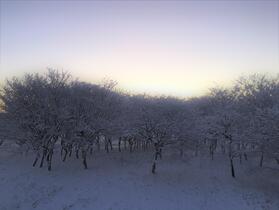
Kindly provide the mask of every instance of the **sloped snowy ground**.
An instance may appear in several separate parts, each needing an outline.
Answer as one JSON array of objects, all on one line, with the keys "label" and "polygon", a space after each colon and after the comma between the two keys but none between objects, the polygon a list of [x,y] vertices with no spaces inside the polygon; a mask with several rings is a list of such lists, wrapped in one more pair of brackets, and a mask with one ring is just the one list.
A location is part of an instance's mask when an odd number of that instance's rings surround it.
[{"label": "sloped snowy ground", "polygon": [[88,160],[89,170],[83,170],[80,161],[75,159],[68,160],[64,163],[59,160],[59,154],[54,157],[53,171],[48,172],[46,168],[32,168],[33,155],[27,156],[4,151],[0,147],[0,209],[4,210],[25,209],[23,210],[38,209],[68,210],[81,209],[95,210],[110,209],[132,210],[137,209],[162,210],[166,209],[213,210],[279,209],[279,170],[270,168],[259,169],[256,164],[244,162],[242,165],[236,164],[237,179],[232,179],[226,160],[220,157],[213,161],[206,158],[189,158],[185,157],[183,161],[177,159],[176,155],[168,155],[158,164],[158,172],[155,176],[150,173],[151,159],[151,153],[136,152],[132,154],[113,152],[107,155],[103,151],[94,155]]}]

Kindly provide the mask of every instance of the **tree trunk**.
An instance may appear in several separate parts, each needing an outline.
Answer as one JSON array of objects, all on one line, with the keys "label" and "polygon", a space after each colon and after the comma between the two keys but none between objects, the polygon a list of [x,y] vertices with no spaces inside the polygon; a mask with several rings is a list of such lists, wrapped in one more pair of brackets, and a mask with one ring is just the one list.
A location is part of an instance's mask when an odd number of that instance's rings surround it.
[{"label": "tree trunk", "polygon": [[35,167],[38,160],[40,156],[40,154],[38,153],[33,163],[33,167]]},{"label": "tree trunk", "polygon": [[142,141],[142,150],[145,151],[146,150],[146,146],[145,141]]},{"label": "tree trunk", "polygon": [[87,165],[86,152],[87,151],[82,151],[83,162],[84,168],[84,169],[88,169]]},{"label": "tree trunk", "polygon": [[222,150],[222,153],[225,154],[226,152],[225,146],[223,145],[221,146]]},{"label": "tree trunk", "polygon": [[124,148],[126,151],[127,145],[126,146],[127,142],[125,138],[124,140]]},{"label": "tree trunk", "polygon": [[96,143],[97,141],[97,147],[99,152],[101,150],[100,145],[100,143],[99,136],[97,140]]},{"label": "tree trunk", "polygon": [[159,143],[154,143],[154,147],[155,151],[153,163],[152,168],[152,173],[155,174],[156,170],[156,168],[158,157],[161,159],[162,159],[162,149]]},{"label": "tree trunk", "polygon": [[261,152],[260,165],[261,168],[263,165],[264,154],[265,153]]},{"label": "tree trunk", "polygon": [[53,153],[53,149],[51,149],[48,155],[48,159],[47,157],[48,161],[48,171],[51,171],[52,165],[52,159]]},{"label": "tree trunk", "polygon": [[108,154],[109,152],[108,141],[106,139],[105,144],[105,149]]},{"label": "tree trunk", "polygon": [[64,159],[63,157],[63,162],[67,161],[66,160],[67,154],[68,154],[68,150],[65,150]]},{"label": "tree trunk", "polygon": [[180,153],[180,154],[181,159],[184,155],[184,152],[182,148],[179,149]]},{"label": "tree trunk", "polygon": [[129,144],[130,152],[134,151],[133,150],[133,144],[129,139]]},{"label": "tree trunk", "polygon": [[235,178],[235,173],[234,168],[233,159],[231,156],[230,159],[231,173],[232,177]]},{"label": "tree trunk", "polygon": [[120,138],[119,136],[118,147],[119,152],[121,152],[121,136]]},{"label": "tree trunk", "polygon": [[214,156],[213,145],[210,145],[210,152],[211,160],[214,160]]},{"label": "tree trunk", "polygon": [[111,152],[113,149],[112,143],[111,139],[108,139],[108,142],[110,146]]},{"label": "tree trunk", "polygon": [[40,167],[41,169],[43,166],[44,160],[47,153],[46,149],[44,149],[43,155],[41,160]]},{"label": "tree trunk", "polygon": [[76,158],[79,159],[79,150],[76,150]]},{"label": "tree trunk", "polygon": [[248,157],[246,153],[244,153],[244,157],[247,162],[248,158]]},{"label": "tree trunk", "polygon": [[152,174],[155,174],[156,170],[156,162],[154,160],[152,167]]}]

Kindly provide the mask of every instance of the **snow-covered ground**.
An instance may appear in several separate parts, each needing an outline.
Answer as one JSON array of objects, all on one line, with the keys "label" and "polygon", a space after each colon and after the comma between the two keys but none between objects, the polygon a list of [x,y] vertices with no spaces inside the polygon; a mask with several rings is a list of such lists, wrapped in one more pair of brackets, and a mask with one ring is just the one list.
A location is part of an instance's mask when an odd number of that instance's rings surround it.
[{"label": "snow-covered ground", "polygon": [[157,174],[151,175],[150,170],[152,157],[150,153],[138,152],[130,154],[126,152],[120,153],[116,151],[109,154],[101,152],[94,155],[88,160],[89,170],[84,170],[79,160],[74,159],[68,160],[64,163],[59,160],[59,155],[55,154],[52,171],[48,172],[46,168],[32,168],[33,155],[27,156],[4,151],[4,149],[0,149],[0,210],[6,210],[23,209],[27,210],[34,209],[56,210],[111,209],[131,210],[136,209],[165,210],[185,209],[194,210],[198,209],[205,210],[216,210],[279,209],[279,170],[270,168],[259,169],[254,163],[243,162],[242,166],[236,163],[236,179],[231,178],[227,162],[220,157],[213,161],[208,158],[190,158],[186,157],[182,160],[178,160],[176,155],[165,155],[163,160],[159,162]]}]

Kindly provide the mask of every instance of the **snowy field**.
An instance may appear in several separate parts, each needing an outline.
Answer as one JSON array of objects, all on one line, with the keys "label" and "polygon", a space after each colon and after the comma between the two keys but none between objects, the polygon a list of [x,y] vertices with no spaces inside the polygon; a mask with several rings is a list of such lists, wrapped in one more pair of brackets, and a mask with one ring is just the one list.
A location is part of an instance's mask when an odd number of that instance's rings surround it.
[{"label": "snowy field", "polygon": [[110,210],[119,209],[124,210],[141,209],[160,210],[167,209],[172,210],[176,209],[203,210],[220,210],[279,209],[279,169],[268,167],[259,170],[255,162],[244,162],[241,166],[236,161],[236,179],[231,178],[229,167],[225,159],[218,157],[213,162],[208,158],[202,158],[184,157],[182,161],[174,154],[165,155],[159,163],[157,174],[153,175],[150,171],[152,155],[147,152],[136,152],[131,155],[126,152],[120,153],[116,151],[109,154],[101,152],[90,157],[88,161],[89,169],[84,171],[80,162],[74,158],[70,161],[63,162],[59,160],[58,152],[54,158],[53,169],[50,173],[46,168],[32,168],[33,155],[22,155],[11,151],[7,152],[5,148],[0,148],[0,210],[25,209],[63,210],[94,209],[98,210],[105,209]]}]

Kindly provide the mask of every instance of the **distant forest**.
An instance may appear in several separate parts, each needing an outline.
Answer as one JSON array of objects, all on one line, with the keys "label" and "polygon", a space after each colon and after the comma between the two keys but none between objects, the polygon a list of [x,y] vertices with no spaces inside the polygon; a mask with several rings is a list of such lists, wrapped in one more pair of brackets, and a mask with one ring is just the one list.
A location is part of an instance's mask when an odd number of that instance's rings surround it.
[{"label": "distant forest", "polygon": [[84,82],[75,79],[68,73],[55,70],[50,70],[44,74],[26,74],[22,77],[9,79],[1,88],[0,97],[0,144],[10,143],[16,145],[23,150],[34,154],[33,166],[52,168],[53,154],[58,152],[62,161],[70,160],[74,157],[80,159],[84,168],[88,169],[87,159],[90,154],[103,149],[108,153],[112,150],[126,151],[151,151],[154,156],[153,161],[150,165],[151,173],[157,173],[156,168],[163,155],[166,148],[176,150],[182,157],[186,152],[197,156],[204,152],[213,160],[216,153],[224,155],[228,160],[232,177],[236,177],[234,161],[249,161],[250,156],[257,157],[259,166],[263,166],[266,161],[276,161],[279,165],[279,75],[268,75],[256,74],[248,76],[240,77],[228,88],[213,87],[205,96],[183,99],[164,96],[136,95],[124,93],[117,91],[116,82],[108,81],[98,85]]}]

